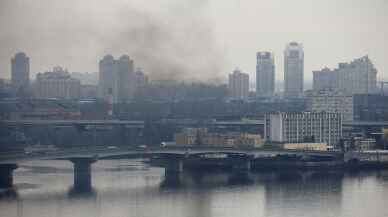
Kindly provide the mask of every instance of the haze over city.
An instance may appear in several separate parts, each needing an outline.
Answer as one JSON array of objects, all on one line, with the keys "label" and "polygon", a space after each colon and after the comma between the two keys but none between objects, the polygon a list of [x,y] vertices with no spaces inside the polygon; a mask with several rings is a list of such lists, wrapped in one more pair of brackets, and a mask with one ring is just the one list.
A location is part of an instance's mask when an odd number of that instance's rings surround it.
[{"label": "haze over city", "polygon": [[133,0],[0,0],[0,217],[87,217],[91,216],[110,217],[282,217],[303,216],[326,217],[388,217],[388,54],[387,0],[161,0],[155,1]]},{"label": "haze over city", "polygon": [[377,78],[387,78],[388,63],[384,54],[387,49],[388,28],[386,28],[388,4],[385,0],[363,1],[359,0],[285,1],[228,1],[212,0],[190,1],[166,0],[150,3],[138,0],[126,1],[121,0],[109,1],[71,1],[48,0],[36,2],[32,1],[6,0],[0,2],[0,77],[10,78],[10,57],[20,50],[27,53],[31,59],[31,76],[48,70],[57,64],[72,71],[89,72],[98,72],[98,61],[106,54],[120,55],[127,54],[154,79],[198,80],[203,81],[225,82],[228,73],[237,67],[250,74],[252,82],[255,76],[255,52],[270,50],[275,54],[276,80],[283,80],[283,51],[287,42],[297,41],[303,44],[305,53],[305,82],[311,82],[312,70],[319,70],[326,66],[333,68],[340,62],[347,62],[368,54],[378,71]]}]

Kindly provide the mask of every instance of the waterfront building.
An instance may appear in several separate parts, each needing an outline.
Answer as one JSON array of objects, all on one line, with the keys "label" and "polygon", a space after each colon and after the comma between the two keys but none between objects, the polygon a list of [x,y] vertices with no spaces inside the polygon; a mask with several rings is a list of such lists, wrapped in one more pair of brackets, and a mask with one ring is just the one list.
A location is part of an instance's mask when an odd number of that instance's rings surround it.
[{"label": "waterfront building", "polygon": [[71,77],[67,70],[65,70],[60,67],[54,67],[53,71],[50,72],[38,73],[36,77],[35,88],[35,96],[38,98],[48,98],[69,99],[79,99],[81,92],[81,84],[79,80]]},{"label": "waterfront building", "polygon": [[257,52],[256,57],[256,95],[259,96],[269,97],[273,96],[275,89],[275,67],[273,54],[269,52]]},{"label": "waterfront building", "polygon": [[306,94],[306,110],[313,112],[319,112],[338,113],[342,114],[344,121],[353,121],[353,96],[339,91],[327,91],[321,90],[323,91],[313,91]]},{"label": "waterfront building", "polygon": [[16,93],[25,93],[28,91],[29,87],[30,81],[29,77],[30,71],[29,57],[24,53],[22,52],[18,52],[11,60],[11,81],[12,87]]},{"label": "waterfront building", "polygon": [[284,96],[288,98],[297,98],[303,96],[304,68],[304,53],[302,44],[296,42],[292,42],[286,45],[284,52],[284,79],[285,85],[284,92]]},{"label": "waterfront building", "polygon": [[239,69],[235,69],[232,74],[229,74],[229,85],[228,83],[229,94],[231,98],[241,99],[245,99],[248,98],[249,94],[249,75],[240,71]]},{"label": "waterfront building", "polygon": [[317,91],[322,90],[338,90],[350,94],[367,94],[376,93],[377,91],[376,81],[377,71],[373,64],[367,55],[366,56],[356,59],[349,63],[339,63],[338,68],[332,70],[325,68],[319,71],[313,71],[313,89]]},{"label": "waterfront building", "polygon": [[285,149],[298,150],[302,150],[319,151],[327,151],[328,149],[327,143],[319,143],[307,142],[303,142],[301,143],[286,143],[282,144],[282,147]]},{"label": "waterfront building", "polygon": [[218,146],[226,146],[239,147],[243,146],[248,147],[246,146],[253,147],[263,147],[263,142],[262,138],[260,134],[255,134],[235,132],[210,132],[205,128],[186,128],[183,130],[175,134],[175,140],[177,145],[195,145]]},{"label": "waterfront building", "polygon": [[274,113],[266,114],[265,118],[264,135],[265,140],[269,142],[290,143],[310,142],[327,143],[331,147],[336,147],[339,143],[339,141],[342,136],[342,115],[339,113],[315,112],[303,112],[295,113],[280,112]]}]

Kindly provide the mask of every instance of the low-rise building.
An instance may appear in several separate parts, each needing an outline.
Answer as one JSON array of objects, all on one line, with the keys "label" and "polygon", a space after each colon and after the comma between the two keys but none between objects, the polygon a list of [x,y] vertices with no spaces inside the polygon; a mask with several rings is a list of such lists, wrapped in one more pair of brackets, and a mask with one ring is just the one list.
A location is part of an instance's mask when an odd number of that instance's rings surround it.
[{"label": "low-rise building", "polygon": [[175,140],[177,145],[195,145],[218,146],[223,146],[236,147],[240,146],[261,147],[263,144],[262,137],[258,134],[254,134],[235,132],[228,132],[224,133],[214,132],[210,132],[204,128],[187,128],[180,132],[175,134]]},{"label": "low-rise building", "polygon": [[372,150],[376,148],[376,140],[372,138],[367,138],[358,137],[354,138],[354,146],[355,150],[362,150],[360,151],[368,150]]},{"label": "low-rise building", "polygon": [[327,151],[328,149],[328,147],[326,143],[285,143],[282,145],[284,149],[300,150],[304,150],[321,151]]}]

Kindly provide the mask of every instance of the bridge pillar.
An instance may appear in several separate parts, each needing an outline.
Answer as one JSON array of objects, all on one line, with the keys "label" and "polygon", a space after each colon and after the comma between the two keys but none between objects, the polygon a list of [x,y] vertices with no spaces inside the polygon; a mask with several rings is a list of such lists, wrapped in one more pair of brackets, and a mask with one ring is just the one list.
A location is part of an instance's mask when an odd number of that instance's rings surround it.
[{"label": "bridge pillar", "polygon": [[166,161],[165,172],[166,176],[168,174],[178,174],[182,172],[183,172],[183,160],[178,158],[174,159],[167,159]]},{"label": "bridge pillar", "polygon": [[92,190],[91,169],[91,164],[97,161],[97,159],[96,158],[88,157],[81,157],[79,158],[72,158],[69,160],[73,163],[74,173],[74,190],[80,192],[88,192]]},{"label": "bridge pillar", "polygon": [[17,167],[17,165],[16,164],[0,164],[0,188],[11,188],[13,185],[13,169],[14,171]]},{"label": "bridge pillar", "polygon": [[178,158],[174,158],[170,159],[166,159],[165,172],[164,182],[163,182],[165,186],[180,186],[181,184],[181,180],[183,169],[183,160]]},{"label": "bridge pillar", "polygon": [[232,169],[236,171],[245,172],[249,172],[251,170],[252,166],[252,162],[249,156],[241,156],[237,158],[235,157],[232,158]]}]

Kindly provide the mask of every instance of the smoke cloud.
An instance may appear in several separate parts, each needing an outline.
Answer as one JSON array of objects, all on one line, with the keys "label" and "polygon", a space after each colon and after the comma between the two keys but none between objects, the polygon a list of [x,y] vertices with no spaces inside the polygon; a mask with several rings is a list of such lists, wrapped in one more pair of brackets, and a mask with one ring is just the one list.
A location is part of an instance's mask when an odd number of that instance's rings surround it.
[{"label": "smoke cloud", "polygon": [[25,51],[30,58],[32,73],[50,69],[55,65],[61,65],[72,71],[98,71],[98,62],[105,54],[112,54],[117,58],[123,54],[128,54],[135,62],[136,67],[142,67],[152,80],[189,80],[215,82],[224,80],[224,54],[215,39],[213,25],[209,13],[207,0],[165,0],[157,1],[123,0],[103,1],[85,0],[81,1],[75,0],[42,0],[38,1],[4,0],[0,2],[0,77],[10,77],[10,59],[17,51]]}]

